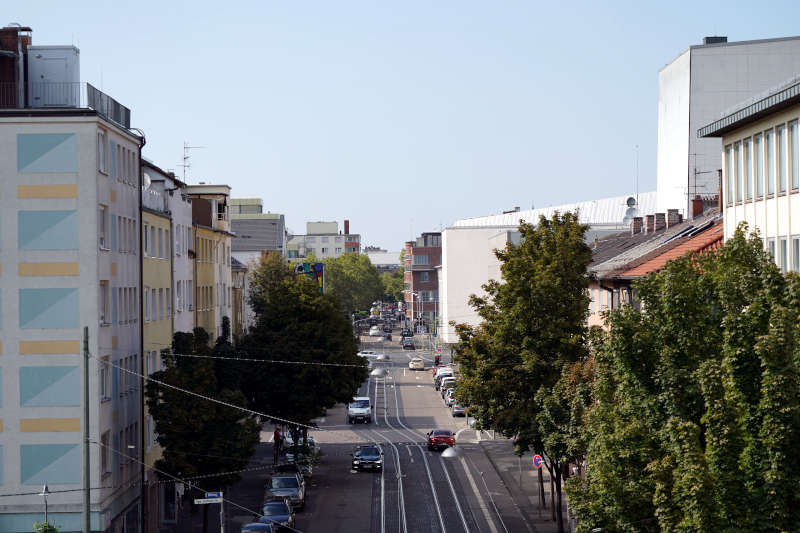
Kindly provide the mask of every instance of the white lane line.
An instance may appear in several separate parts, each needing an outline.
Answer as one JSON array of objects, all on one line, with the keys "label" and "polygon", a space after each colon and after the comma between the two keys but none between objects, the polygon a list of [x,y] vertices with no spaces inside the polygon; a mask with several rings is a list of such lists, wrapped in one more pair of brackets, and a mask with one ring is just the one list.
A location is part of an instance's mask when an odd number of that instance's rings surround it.
[{"label": "white lane line", "polygon": [[[492,533],[499,533],[489,512],[488,508],[467,464],[463,456],[459,458],[473,491],[478,500],[480,508],[489,527]],[[504,523],[503,525],[505,530]]]},{"label": "white lane line", "polygon": [[451,479],[445,463],[444,459],[440,454],[439,459],[454,500],[456,504],[457,509],[463,525],[465,533],[469,533],[469,528],[464,515]]}]

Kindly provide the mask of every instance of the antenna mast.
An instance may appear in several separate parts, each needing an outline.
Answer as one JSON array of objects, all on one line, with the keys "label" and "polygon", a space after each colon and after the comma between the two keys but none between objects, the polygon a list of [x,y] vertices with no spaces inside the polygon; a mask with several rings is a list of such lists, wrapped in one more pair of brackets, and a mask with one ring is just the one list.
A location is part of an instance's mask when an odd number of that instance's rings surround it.
[{"label": "antenna mast", "polygon": [[204,146],[190,146],[188,142],[184,140],[183,153],[183,163],[176,165],[183,168],[183,182],[188,184],[187,177],[187,169],[191,168],[190,159],[190,150],[195,149],[201,149],[206,147]]}]

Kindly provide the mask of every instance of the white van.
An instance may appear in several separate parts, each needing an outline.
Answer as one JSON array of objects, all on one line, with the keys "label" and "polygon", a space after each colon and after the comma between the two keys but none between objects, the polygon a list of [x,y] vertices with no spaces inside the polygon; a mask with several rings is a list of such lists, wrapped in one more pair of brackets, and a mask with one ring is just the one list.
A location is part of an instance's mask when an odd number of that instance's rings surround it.
[{"label": "white van", "polygon": [[371,423],[372,418],[370,397],[356,397],[348,404],[347,415],[347,423],[352,424],[359,420],[360,420],[366,423]]}]

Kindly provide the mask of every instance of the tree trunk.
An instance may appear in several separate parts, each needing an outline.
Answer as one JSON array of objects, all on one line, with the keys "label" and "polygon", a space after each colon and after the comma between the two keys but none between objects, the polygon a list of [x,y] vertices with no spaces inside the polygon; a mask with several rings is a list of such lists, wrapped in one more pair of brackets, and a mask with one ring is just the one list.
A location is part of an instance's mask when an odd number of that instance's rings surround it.
[{"label": "tree trunk", "polygon": [[558,533],[564,533],[564,529],[562,505],[562,493],[561,489],[562,481],[562,469],[559,464],[558,467],[554,468],[556,475],[555,480],[557,503],[554,507],[557,511],[557,527]]},{"label": "tree trunk", "polygon": [[551,517],[553,521],[556,521],[556,510],[554,488],[554,468],[547,468],[550,475],[550,487],[551,509]]},{"label": "tree trunk", "polygon": [[542,469],[540,466],[538,470],[539,490],[540,508],[542,507],[546,508],[546,500],[544,487],[543,482],[543,476]]}]

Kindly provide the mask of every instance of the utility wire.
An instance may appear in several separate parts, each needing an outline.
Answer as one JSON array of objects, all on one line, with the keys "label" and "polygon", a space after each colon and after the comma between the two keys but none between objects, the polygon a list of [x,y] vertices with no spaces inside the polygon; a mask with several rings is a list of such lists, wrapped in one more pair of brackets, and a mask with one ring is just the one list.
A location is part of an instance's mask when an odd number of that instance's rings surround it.
[{"label": "utility wire", "polygon": [[106,365],[116,368],[121,371],[174,390],[199,398],[254,415],[269,419],[276,420],[286,423],[314,430],[326,431],[322,428],[313,426],[252,410],[213,398],[185,389],[175,386],[139,373],[122,367],[116,364],[106,360],[100,360],[89,353],[90,358]]},{"label": "utility wire", "polygon": [[194,354],[188,354],[168,353],[168,355],[172,355],[178,357],[206,359],[221,360],[248,362],[254,362],[274,364],[289,364],[315,366],[348,367],[361,368],[365,365],[336,363],[313,362],[297,361],[273,360],[249,358],[242,358],[200,355]]}]

